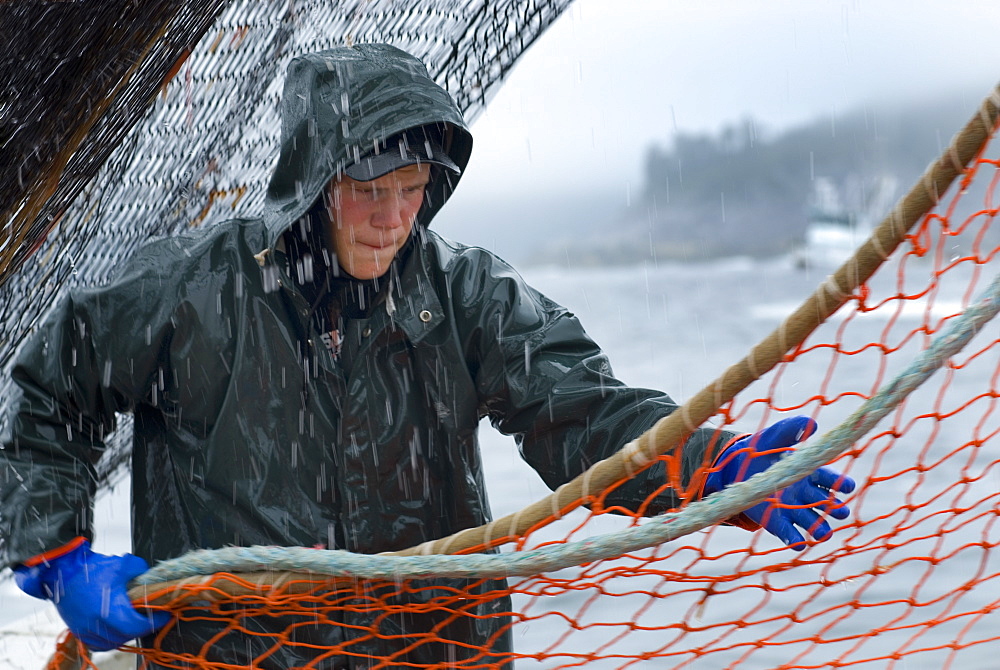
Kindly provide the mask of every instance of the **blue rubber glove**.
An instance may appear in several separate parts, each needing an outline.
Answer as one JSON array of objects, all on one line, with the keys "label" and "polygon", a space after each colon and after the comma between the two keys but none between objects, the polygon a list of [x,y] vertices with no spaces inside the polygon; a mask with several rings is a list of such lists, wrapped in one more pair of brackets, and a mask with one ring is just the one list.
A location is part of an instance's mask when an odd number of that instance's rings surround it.
[{"label": "blue rubber glove", "polygon": [[[834,497],[834,493],[850,494],[855,488],[854,480],[829,468],[821,467],[811,474],[777,493],[775,497],[745,510],[743,514],[753,522],[749,527],[762,527],[795,550],[802,551],[807,543],[795,526],[807,531],[815,540],[824,541],[832,535],[832,529],[818,511],[825,512],[835,519],[844,520],[851,512],[841,501]],[[704,490],[705,495],[721,490],[732,484],[746,480],[777,462],[797,444],[815,432],[816,422],[807,416],[798,416],[779,421],[755,434],[738,439],[729,446],[718,456],[714,467],[718,469],[707,476]]]},{"label": "blue rubber glove", "polygon": [[116,648],[135,638],[152,633],[167,624],[172,616],[166,612],[149,610],[142,614],[133,607],[127,595],[127,582],[150,569],[145,560],[135,555],[109,556],[93,552],[88,542],[84,541],[66,553],[31,566],[14,566],[15,580],[22,591],[34,597],[52,601],[71,632],[92,650],[104,651]]}]

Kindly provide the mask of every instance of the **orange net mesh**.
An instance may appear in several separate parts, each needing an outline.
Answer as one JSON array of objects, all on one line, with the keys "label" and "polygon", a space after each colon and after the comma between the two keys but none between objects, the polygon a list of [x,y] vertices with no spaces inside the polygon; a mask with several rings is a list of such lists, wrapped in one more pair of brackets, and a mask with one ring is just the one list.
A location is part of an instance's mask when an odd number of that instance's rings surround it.
[{"label": "orange net mesh", "polygon": [[[547,574],[506,580],[399,580],[311,579],[301,575],[264,587],[249,577],[219,574],[202,583],[159,590],[176,620],[138,651],[147,667],[187,668],[290,667],[288,649],[312,659],[293,667],[434,668],[567,667],[626,668],[825,668],[984,667],[1000,639],[995,612],[1000,606],[1000,411],[1000,329],[993,323],[835,463],[858,482],[848,521],[836,523],[832,540],[792,553],[765,534],[717,527],[656,547]],[[813,415],[826,428],[836,426],[904,368],[982,290],[996,272],[1000,238],[992,225],[998,213],[998,146],[985,151],[887,264],[797,350],[720,412],[719,423],[751,431],[790,413]],[[599,498],[591,498],[591,511],[579,509],[516,540],[515,550],[571,542],[642,521],[602,510]],[[169,640],[189,628],[209,625],[215,632],[197,654],[172,648]],[[468,632],[492,617],[495,621],[487,644],[470,644]],[[338,628],[337,641],[329,645],[329,628]]]}]

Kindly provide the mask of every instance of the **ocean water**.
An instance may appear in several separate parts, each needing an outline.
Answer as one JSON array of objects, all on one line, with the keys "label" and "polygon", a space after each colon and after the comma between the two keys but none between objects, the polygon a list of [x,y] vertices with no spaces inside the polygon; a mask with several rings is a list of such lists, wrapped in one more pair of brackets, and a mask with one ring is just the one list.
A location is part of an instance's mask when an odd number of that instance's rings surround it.
[{"label": "ocean water", "polygon": [[[537,581],[525,580],[515,606],[531,618],[513,629],[516,648],[541,660],[519,662],[521,668],[550,668],[580,661],[582,655],[599,652],[609,658],[588,663],[587,668],[773,668],[786,663],[823,668],[836,657],[862,668],[941,668],[949,662],[962,669],[995,668],[1000,641],[973,644],[998,629],[1000,561],[994,548],[1000,539],[996,521],[1000,441],[995,435],[1000,419],[985,391],[996,388],[997,346],[947,372],[938,374],[893,417],[904,436],[879,435],[883,423],[857,452],[837,463],[862,485],[849,499],[856,521],[837,523],[834,538],[797,556],[765,534],[720,527],[641,554],[667,557],[654,566],[677,575],[643,574],[641,559],[604,562],[558,575],[592,577],[603,569],[622,572],[603,583],[603,595],[590,588],[537,597]],[[631,385],[663,389],[681,402],[717,377],[771,331],[825,278],[824,270],[796,270],[790,262],[733,259],[711,263],[620,268],[532,268],[524,273],[529,282],[578,315],[593,338],[607,350],[616,375]],[[954,281],[934,288],[932,303],[905,302],[853,319],[836,314],[811,341],[833,341],[856,355],[834,358],[820,347],[752,386],[733,408],[736,428],[747,432],[794,412],[817,415],[822,433],[843,420],[861,399],[840,395],[844,388],[867,394],[905,366],[928,342],[916,329],[950,314],[967,302],[970,279],[958,271]],[[51,632],[59,627],[51,608],[19,594],[8,581],[0,585],[1,660],[11,668],[35,667],[50,651]],[[488,486],[495,517],[509,514],[549,493],[542,481],[520,460],[513,442],[484,424],[481,430]],[[128,492],[124,484],[99,502],[97,549],[110,553],[128,551]],[[573,534],[577,538],[622,528],[621,518],[598,518]],[[895,273],[873,282],[875,297],[899,291]],[[702,602],[702,576],[722,577],[720,593]],[[912,265],[906,282],[923,283],[931,272],[928,266]],[[982,437],[978,448],[953,451],[972,435]],[[975,342],[995,340],[999,328],[992,323]],[[635,658],[658,649],[676,655],[644,661]],[[567,532],[565,523],[539,535],[538,541]],[[871,342],[884,342],[893,355],[865,349]],[[955,415],[940,424],[922,417],[934,413]],[[778,412],[749,400],[767,396]],[[765,633],[771,643],[757,648],[750,643]],[[678,621],[688,627],[653,630]],[[706,652],[704,656],[682,653],[694,647]],[[823,588],[802,586],[823,579]],[[730,626],[735,619],[754,625]],[[878,636],[856,637],[880,629]]]},{"label": "ocean water", "polygon": [[[951,370],[938,372],[860,443],[861,451],[837,463],[860,483],[849,499],[854,513],[850,522],[835,523],[834,539],[803,552],[801,564],[771,536],[721,527],[673,542],[692,546],[690,550],[662,548],[657,568],[689,575],[717,575],[725,594],[699,606],[701,595],[685,582],[671,584],[660,575],[609,582],[626,593],[651,592],[657,594],[594,598],[595,590],[571,591],[551,599],[522,597],[515,607],[583,613],[581,623],[604,622],[575,632],[544,617],[520,630],[522,646],[556,655],[536,667],[556,667],[569,661],[564,650],[597,650],[605,640],[604,654],[638,655],[653,650],[705,649],[706,655],[685,654],[630,663],[614,658],[587,663],[587,668],[774,668],[786,663],[821,668],[837,657],[863,668],[995,668],[1000,641],[986,641],[998,631],[1000,532],[996,525],[1000,486],[1000,414],[996,409],[997,341],[1000,324],[990,323],[967,348],[968,353],[957,355]],[[528,272],[530,282],[576,312],[610,357],[617,375],[629,384],[663,389],[681,402],[713,380],[780,324],[825,277],[828,269],[798,270],[785,260],[758,262],[736,259],[707,264],[592,271],[571,268]],[[821,433],[839,424],[862,403],[844,392],[870,394],[904,368],[929,342],[919,329],[940,327],[940,319],[959,311],[991,278],[976,268],[959,268],[936,281],[929,263],[909,263],[902,277],[892,268],[873,277],[868,307],[898,293],[925,293],[924,299],[891,302],[862,316],[838,311],[807,343],[832,343],[854,355],[834,357],[826,348],[814,348],[739,395],[734,429],[749,432],[784,416],[802,413],[817,416]],[[654,628],[682,620],[690,631],[631,631],[629,621]],[[511,456],[505,480],[532,481]],[[787,411],[764,414],[763,396]],[[524,495],[530,500],[545,492],[540,484],[530,484]],[[636,573],[641,562],[608,562]],[[497,514],[510,512],[503,497],[493,500]],[[898,439],[882,434],[894,425],[904,433]],[[956,452],[972,436],[983,443]],[[756,648],[753,641],[771,635],[769,644]],[[803,586],[811,580],[823,580],[825,587]],[[736,620],[754,624],[743,628],[728,624]],[[932,421],[930,414],[946,415],[945,421]]]}]

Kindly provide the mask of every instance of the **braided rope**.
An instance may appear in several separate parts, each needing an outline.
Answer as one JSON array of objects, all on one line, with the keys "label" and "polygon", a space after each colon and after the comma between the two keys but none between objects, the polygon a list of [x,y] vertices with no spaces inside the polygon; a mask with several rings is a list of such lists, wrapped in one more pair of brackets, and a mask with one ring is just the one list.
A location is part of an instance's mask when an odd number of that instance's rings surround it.
[{"label": "braided rope", "polygon": [[526,551],[495,554],[406,556],[356,554],[339,550],[319,550],[302,547],[231,547],[213,550],[200,550],[163,562],[136,579],[128,595],[138,602],[149,602],[147,594],[190,583],[190,579],[221,572],[265,572],[250,579],[256,585],[286,583],[304,574],[370,579],[449,578],[497,578],[535,575],[589,562],[613,558],[681,537],[725,520],[799,480],[847,450],[972,339],[1000,310],[1000,273],[977,300],[949,324],[910,365],[876,393],[839,426],[813,442],[802,446],[762,473],[689,505],[683,512],[663,514],[642,525],[573,542]]}]

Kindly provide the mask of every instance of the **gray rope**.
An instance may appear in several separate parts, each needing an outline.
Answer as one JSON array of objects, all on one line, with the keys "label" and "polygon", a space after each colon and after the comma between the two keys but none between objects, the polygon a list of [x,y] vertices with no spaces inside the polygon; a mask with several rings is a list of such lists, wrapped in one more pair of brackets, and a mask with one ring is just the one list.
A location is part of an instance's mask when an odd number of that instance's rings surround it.
[{"label": "gray rope", "polygon": [[1000,274],[981,296],[934,339],[930,347],[913,360],[909,367],[882,388],[843,423],[820,438],[800,447],[765,471],[687,506],[683,511],[656,516],[635,527],[574,542],[519,552],[468,555],[388,556],[358,554],[337,550],[319,550],[300,547],[234,547],[212,550],[200,550],[161,563],[132,582],[133,587],[222,572],[250,572],[261,571],[290,572],[369,579],[400,579],[442,577],[463,578],[494,578],[535,575],[585,563],[612,558],[669,541],[724,521],[801,479],[847,450],[951,357],[959,352],[1000,309]]}]

